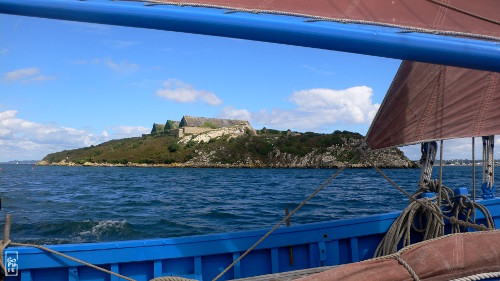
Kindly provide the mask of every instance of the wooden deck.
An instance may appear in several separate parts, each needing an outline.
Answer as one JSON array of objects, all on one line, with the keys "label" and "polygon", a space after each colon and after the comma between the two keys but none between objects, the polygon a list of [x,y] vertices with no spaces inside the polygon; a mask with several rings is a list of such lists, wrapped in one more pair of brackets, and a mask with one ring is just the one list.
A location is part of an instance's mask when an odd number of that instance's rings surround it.
[{"label": "wooden deck", "polygon": [[310,275],[328,270],[338,266],[325,266],[323,267],[319,267],[300,270],[285,272],[273,274],[264,275],[251,277],[238,279],[232,279],[239,281],[284,281],[293,280]]}]

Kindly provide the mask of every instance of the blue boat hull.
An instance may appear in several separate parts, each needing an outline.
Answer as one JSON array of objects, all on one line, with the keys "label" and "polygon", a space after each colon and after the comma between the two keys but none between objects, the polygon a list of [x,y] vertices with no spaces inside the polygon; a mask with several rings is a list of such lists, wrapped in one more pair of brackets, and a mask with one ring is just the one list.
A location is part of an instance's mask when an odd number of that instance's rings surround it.
[{"label": "blue boat hull", "polygon": [[[201,280],[211,280],[235,260],[266,232],[265,230],[176,238],[87,244],[55,245],[50,248],[135,279],[139,281],[167,275],[181,276]],[[247,277],[324,266],[344,264],[372,258],[375,250],[381,239],[399,213],[389,213],[360,218],[302,225],[279,229],[268,238],[224,276],[221,280]],[[10,276],[5,280],[39,281],[116,280],[120,279],[37,249],[20,247],[7,249],[18,253],[19,276]],[[495,220],[495,224],[500,225],[500,198],[481,201],[487,206]],[[291,263],[289,250],[291,246],[293,250],[293,267]],[[484,222],[482,215],[477,215],[478,223]]]}]

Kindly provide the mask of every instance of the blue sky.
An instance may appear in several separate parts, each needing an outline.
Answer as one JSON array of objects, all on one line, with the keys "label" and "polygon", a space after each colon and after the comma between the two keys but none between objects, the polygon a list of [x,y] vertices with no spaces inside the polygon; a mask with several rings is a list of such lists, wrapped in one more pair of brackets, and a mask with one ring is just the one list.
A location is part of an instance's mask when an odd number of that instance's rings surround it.
[{"label": "blue sky", "polygon": [[[40,159],[48,153],[100,143],[115,138],[137,136],[149,132],[153,123],[164,123],[167,119],[180,120],[183,115],[248,119],[255,128],[263,127],[327,133],[336,130],[350,130],[365,134],[400,64],[397,60],[283,45],[153,30],[61,21],[5,15],[0,16],[0,161],[28,159]],[[461,148],[444,156],[450,158],[461,157],[465,149]],[[413,158],[418,158],[418,147],[404,150]],[[469,144],[464,140],[450,142],[451,148]],[[470,145],[463,157],[469,157]]]}]

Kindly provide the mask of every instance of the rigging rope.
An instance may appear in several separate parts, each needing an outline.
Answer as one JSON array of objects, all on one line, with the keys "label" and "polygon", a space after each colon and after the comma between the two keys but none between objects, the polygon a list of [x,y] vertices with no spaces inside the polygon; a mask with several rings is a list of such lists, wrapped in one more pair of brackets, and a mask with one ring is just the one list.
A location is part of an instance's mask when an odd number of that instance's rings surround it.
[{"label": "rigging rope", "polygon": [[[131,278],[109,270],[70,256],[65,254],[40,245],[24,243],[13,242],[9,239],[5,244],[3,240],[0,240],[0,253],[3,253],[6,247],[12,245],[12,246],[31,247],[37,248],[44,251],[60,256],[75,262],[92,268],[105,273],[130,281],[137,281]],[[149,280],[152,281],[195,281],[197,280],[173,276],[162,276],[164,277],[159,277]],[[6,273],[3,260],[3,255],[0,255],[0,260],[1,264],[0,265],[4,273],[5,271]]]},{"label": "rigging rope", "polygon": [[322,185],[318,188],[308,197],[292,211],[286,216],[270,230],[256,242],[236,260],[222,271],[220,274],[215,277],[212,281],[216,281],[217,280],[233,267],[247,255],[271,234],[280,226],[285,222],[295,213],[301,208],[316,195],[334,179],[346,168],[351,164],[357,159],[359,154],[357,152],[350,161],[346,163]]},{"label": "rigging rope", "polygon": [[[427,143],[422,145],[422,171],[419,183],[419,188],[414,194],[410,194],[397,184],[378,168],[375,162],[371,159],[369,149],[366,143],[363,143],[359,150],[363,155],[363,159],[370,163],[385,179],[410,199],[410,204],[398,217],[391,226],[375,251],[375,257],[395,253],[400,244],[404,247],[411,244],[411,231],[419,233],[422,235],[424,241],[445,235],[444,234],[444,219],[449,220],[453,228],[454,233],[462,232],[461,225],[464,232],[469,227],[479,230],[487,230],[495,228],[494,222],[487,208],[482,205],[471,201],[466,196],[456,197],[457,203],[453,200],[455,197],[453,191],[448,187],[442,185],[441,181],[435,180],[430,180],[432,170],[432,166],[436,153],[437,143]],[[475,217],[475,209],[477,208],[485,215],[487,226],[476,224],[471,215]],[[438,201],[437,203],[427,198],[418,198],[426,192],[438,193]]]},{"label": "rigging rope", "polygon": [[[450,221],[450,223],[454,224],[458,224],[462,226],[473,228],[477,230],[483,231],[488,230],[494,230],[494,226],[490,227],[488,227],[484,226],[486,225],[467,222],[462,221],[452,216],[451,217],[447,216],[440,212],[439,213],[431,209],[429,210],[439,216],[442,216],[442,218]],[[411,201],[415,201],[415,197],[409,193],[399,186],[393,181],[382,171],[372,162],[371,163],[374,168],[396,188],[406,195]]]},{"label": "rigging rope", "polygon": [[[415,194],[411,195],[391,180],[372,162],[375,169],[394,186],[410,198],[410,204],[400,215],[391,226],[379,245],[376,250],[375,256],[387,255],[396,252],[401,239],[403,239],[403,246],[410,245],[411,241],[410,236],[410,230],[412,229],[417,232],[423,233],[423,240],[439,237],[444,235],[444,219],[449,220],[453,229],[453,233],[457,233],[461,231],[460,226],[464,227],[464,232],[467,227],[474,228],[481,231],[495,229],[494,222],[487,208],[480,204],[470,201],[470,199],[464,196],[459,196],[456,203],[452,202],[449,195],[453,193],[450,188],[443,185],[442,190],[443,210],[435,203],[428,199],[415,199],[419,195],[425,192],[425,189],[419,189]],[[475,215],[475,208],[477,208],[485,215],[487,226],[480,224],[476,224],[471,216]],[[432,191],[436,190],[437,181],[434,180],[428,185]],[[418,216],[420,228],[416,227],[414,223],[418,213]],[[426,223],[429,228],[424,230],[422,227],[424,221],[423,218],[426,218]],[[443,214],[449,212],[450,216]],[[460,220],[463,216],[466,220]]]},{"label": "rigging rope", "polygon": [[287,12],[272,10],[236,8],[229,6],[211,4],[207,4],[191,2],[182,3],[159,0],[119,0],[117,1],[134,2],[141,2],[148,6],[161,5],[169,5],[182,7],[186,6],[193,7],[211,8],[228,10],[226,13],[243,12],[257,14],[261,14],[263,13],[268,14],[290,16],[308,18],[305,22],[326,21],[340,23],[364,24],[369,25],[402,29],[402,32],[416,32],[439,35],[446,35],[471,38],[494,41],[500,41],[500,37],[478,34],[455,31],[448,31],[425,28],[412,27],[403,25],[363,20],[359,20],[340,18],[325,17],[299,13]]},{"label": "rigging rope", "polygon": [[437,151],[437,143],[434,141],[430,142],[426,142],[421,144],[421,157],[420,161],[421,169],[421,174],[418,186],[422,186],[426,184],[431,181],[432,170],[434,163]]},{"label": "rigging rope", "polygon": [[[111,271],[103,268],[81,260],[67,255],[65,254],[51,249],[40,245],[23,243],[11,242],[11,240],[7,240],[4,244],[4,240],[0,240],[2,253],[5,248],[10,245],[14,246],[31,247],[37,248],[44,251],[63,257],[70,260],[92,268],[115,276],[129,281],[136,281],[136,280],[120,274]],[[2,270],[6,272],[4,267],[3,256],[0,259]]]},{"label": "rigging rope", "polygon": [[483,199],[494,198],[494,193],[495,189],[494,182],[494,136],[488,136],[482,138],[483,142],[483,182],[482,186],[483,196],[482,194]]},{"label": "rigging rope", "polygon": [[445,3],[434,0],[427,0],[427,1],[450,9],[463,14],[482,20],[488,22],[495,24],[500,25],[500,21],[495,20],[493,19],[487,18],[483,16],[479,15],[473,13],[459,8]]}]

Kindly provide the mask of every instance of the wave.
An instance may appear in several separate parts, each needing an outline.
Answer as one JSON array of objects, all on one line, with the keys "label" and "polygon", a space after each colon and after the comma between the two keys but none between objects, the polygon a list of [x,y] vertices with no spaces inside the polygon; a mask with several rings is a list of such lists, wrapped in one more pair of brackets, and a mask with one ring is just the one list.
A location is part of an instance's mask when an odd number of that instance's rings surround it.
[{"label": "wave", "polygon": [[34,241],[45,244],[46,243],[54,244],[69,243],[96,242],[109,241],[119,239],[121,240],[133,238],[136,233],[130,224],[125,220],[84,220],[82,221],[77,221],[39,222],[32,224],[28,227],[25,226],[22,228],[13,227],[12,232],[16,234],[17,240],[22,241]]},{"label": "wave", "polygon": [[84,236],[91,236],[95,237],[99,239],[103,236],[114,234],[119,234],[131,230],[131,225],[126,222],[126,220],[117,221],[115,220],[111,220],[93,221],[87,220],[82,222],[88,225],[92,228],[81,231],[77,234]]},{"label": "wave", "polygon": [[230,213],[215,211],[211,211],[205,214],[205,216],[209,218],[225,219],[230,218],[238,218],[241,216]]}]

